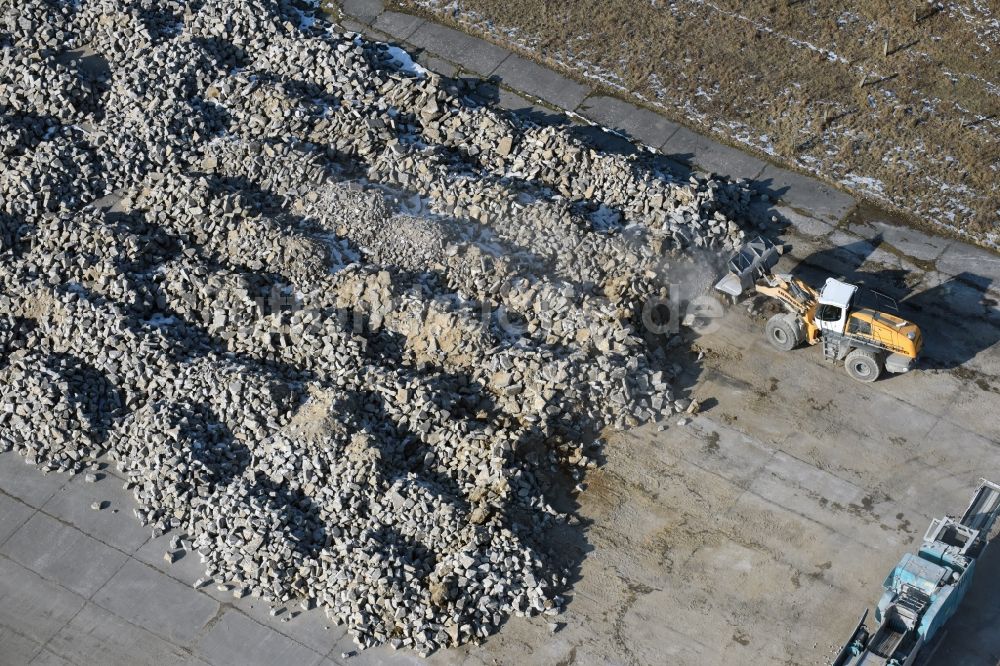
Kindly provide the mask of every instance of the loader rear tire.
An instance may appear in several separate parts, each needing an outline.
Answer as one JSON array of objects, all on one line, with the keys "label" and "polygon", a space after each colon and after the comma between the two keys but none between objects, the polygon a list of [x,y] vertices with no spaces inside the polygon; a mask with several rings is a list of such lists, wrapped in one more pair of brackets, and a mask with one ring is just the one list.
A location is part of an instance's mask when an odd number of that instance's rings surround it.
[{"label": "loader rear tire", "polygon": [[863,349],[855,349],[848,354],[845,359],[845,367],[848,374],[854,379],[861,382],[874,382],[881,375],[883,368],[883,362],[882,355],[876,352]]},{"label": "loader rear tire", "polygon": [[784,313],[780,313],[771,317],[766,324],[766,334],[768,339],[772,346],[781,351],[790,351],[799,345],[802,341],[802,337],[798,326]]}]

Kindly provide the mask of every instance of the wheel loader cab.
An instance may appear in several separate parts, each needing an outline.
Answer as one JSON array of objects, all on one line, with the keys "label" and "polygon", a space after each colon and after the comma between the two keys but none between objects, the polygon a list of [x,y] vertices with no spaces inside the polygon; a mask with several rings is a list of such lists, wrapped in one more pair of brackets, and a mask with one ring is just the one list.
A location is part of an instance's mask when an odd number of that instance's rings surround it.
[{"label": "wheel loader cab", "polygon": [[830,332],[840,334],[844,334],[847,319],[854,296],[857,290],[856,286],[829,277],[819,295],[813,319],[814,326],[822,332]]}]

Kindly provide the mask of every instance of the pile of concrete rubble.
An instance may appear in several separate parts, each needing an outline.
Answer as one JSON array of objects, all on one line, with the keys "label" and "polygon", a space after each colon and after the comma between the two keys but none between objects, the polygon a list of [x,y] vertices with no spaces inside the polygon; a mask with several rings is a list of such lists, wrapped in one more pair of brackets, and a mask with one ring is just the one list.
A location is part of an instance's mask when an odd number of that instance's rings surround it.
[{"label": "pile of concrete rubble", "polygon": [[140,506],[136,517],[158,534],[172,530],[200,553],[209,576],[276,605],[300,602],[347,624],[361,647],[385,642],[423,652],[484,638],[512,614],[559,613],[569,571],[550,535],[573,519],[553,498],[571,497],[584,469],[596,465],[601,431],[660,419],[686,406],[670,387],[679,367],[667,349],[684,350],[676,333],[653,335],[642,326],[651,301],[668,296],[667,269],[705,251],[725,252],[741,244],[750,193],[737,182],[664,176],[638,158],[598,153],[561,128],[543,127],[473,100],[464,84],[408,67],[384,45],[365,40],[286,0],[3,0],[0,8],[0,450],[15,450],[44,471],[86,471],[96,458],[114,461]]}]

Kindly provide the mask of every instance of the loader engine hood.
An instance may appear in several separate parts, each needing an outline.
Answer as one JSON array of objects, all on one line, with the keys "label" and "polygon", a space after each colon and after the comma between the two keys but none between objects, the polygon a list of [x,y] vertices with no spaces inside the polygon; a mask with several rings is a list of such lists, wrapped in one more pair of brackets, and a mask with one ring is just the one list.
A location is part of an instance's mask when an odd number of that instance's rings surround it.
[{"label": "loader engine hood", "polygon": [[892,339],[899,352],[911,358],[916,358],[922,346],[922,337],[919,327],[915,324],[892,314],[880,312],[875,314],[872,321],[873,331],[878,331],[883,338]]},{"label": "loader engine hood", "polygon": [[870,327],[870,334],[859,337],[870,337],[872,341],[893,351],[909,358],[916,358],[922,347],[922,336],[919,327],[915,324],[893,314],[867,309],[862,309],[852,313],[851,318],[867,323]]}]

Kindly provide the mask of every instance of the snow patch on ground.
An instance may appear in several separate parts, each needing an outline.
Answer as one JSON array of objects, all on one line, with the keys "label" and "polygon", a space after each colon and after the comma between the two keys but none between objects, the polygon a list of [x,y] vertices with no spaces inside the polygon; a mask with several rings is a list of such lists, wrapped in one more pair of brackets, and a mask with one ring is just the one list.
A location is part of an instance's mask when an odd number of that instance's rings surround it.
[{"label": "snow patch on ground", "polygon": [[418,78],[424,78],[427,74],[427,70],[423,67],[415,62],[410,55],[406,51],[399,47],[390,45],[387,50],[391,64],[402,72]]},{"label": "snow patch on ground", "polygon": [[838,182],[848,187],[860,189],[880,195],[884,193],[884,184],[877,179],[871,177],[856,175],[858,174],[849,173]]}]

